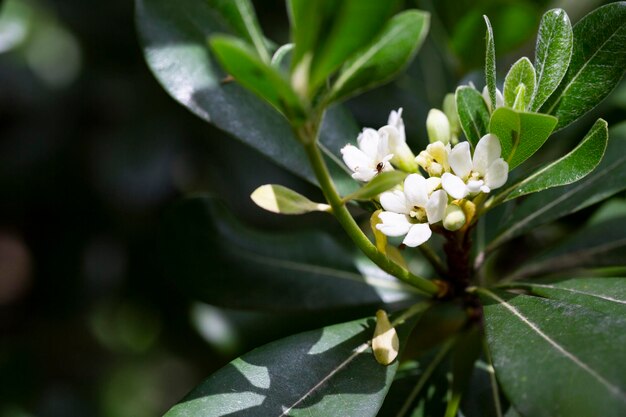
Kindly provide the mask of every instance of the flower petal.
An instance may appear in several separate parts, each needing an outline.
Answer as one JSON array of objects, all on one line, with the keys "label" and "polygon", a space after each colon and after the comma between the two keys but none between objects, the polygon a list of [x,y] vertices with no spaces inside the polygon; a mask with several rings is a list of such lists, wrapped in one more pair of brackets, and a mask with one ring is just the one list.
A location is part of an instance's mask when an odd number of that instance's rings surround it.
[{"label": "flower petal", "polygon": [[382,212],[378,215],[382,223],[376,224],[376,228],[386,235],[392,237],[405,235],[408,232],[412,225],[408,220],[407,216],[402,214],[395,213],[389,212]]},{"label": "flower petal", "polygon": [[448,200],[448,197],[445,191],[439,190],[433,193],[429,199],[426,205],[426,211],[429,223],[433,224],[438,222],[442,220],[444,215]]},{"label": "flower petal", "polygon": [[480,191],[482,186],[484,185],[484,181],[482,180],[469,180],[467,184],[468,191],[471,193],[476,193]]},{"label": "flower petal", "polygon": [[429,195],[433,193],[436,189],[440,187],[441,183],[441,178],[439,177],[430,177],[426,179],[426,184],[427,192]]},{"label": "flower petal", "polygon": [[378,173],[378,170],[365,168],[366,169],[357,169],[357,171],[351,175],[356,180],[364,182],[368,182],[372,180]]},{"label": "flower petal", "polygon": [[359,135],[357,139],[358,145],[361,150],[368,156],[375,161],[378,151],[379,141],[380,136],[376,130],[369,128],[365,128]]},{"label": "flower petal", "polygon": [[369,157],[362,151],[354,145],[348,144],[341,149],[342,156],[344,161],[349,168],[351,170],[355,172],[361,169],[373,168],[372,164],[373,160]]},{"label": "flower petal", "polygon": [[420,245],[424,243],[431,237],[432,233],[431,229],[427,223],[420,224],[416,224],[412,225],[407,235],[403,241],[404,245],[411,247],[415,247]]},{"label": "flower petal", "polygon": [[394,127],[398,130],[399,136],[399,140],[402,142],[406,142],[405,132],[405,128],[404,123],[402,117],[403,108],[399,108],[398,111],[392,110],[389,115],[387,124]]},{"label": "flower petal", "polygon": [[452,169],[457,176],[464,178],[468,176],[472,168],[472,160],[470,152],[470,147],[469,142],[464,141],[464,142],[459,143],[450,151],[448,159],[449,164]]},{"label": "flower petal", "polygon": [[504,185],[508,178],[508,164],[502,158],[498,158],[490,165],[485,176],[485,181],[486,185],[492,189],[498,188]]},{"label": "flower petal", "polygon": [[404,194],[406,195],[406,199],[407,205],[411,207],[416,206],[421,207],[425,207],[428,199],[426,180],[424,177],[418,174],[411,174],[404,180]]},{"label": "flower petal", "polygon": [[442,177],[442,187],[451,197],[455,199],[459,199],[463,198],[467,196],[469,192],[466,185],[461,178],[449,173],[444,173]]},{"label": "flower petal", "polygon": [[486,175],[487,169],[496,159],[500,158],[501,152],[501,146],[498,137],[493,134],[487,134],[480,139],[475,149],[473,159],[473,170],[484,176]]},{"label": "flower petal", "polygon": [[388,192],[382,193],[380,197],[380,202],[384,209],[389,212],[408,214],[409,210],[405,195],[403,192],[396,190]]}]

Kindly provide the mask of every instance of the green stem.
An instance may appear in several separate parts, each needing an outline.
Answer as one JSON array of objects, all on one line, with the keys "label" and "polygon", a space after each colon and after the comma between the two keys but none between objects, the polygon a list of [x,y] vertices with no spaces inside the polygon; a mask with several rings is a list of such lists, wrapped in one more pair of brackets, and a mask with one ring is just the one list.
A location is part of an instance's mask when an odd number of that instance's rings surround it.
[{"label": "green stem", "polygon": [[415,275],[389,259],[386,255],[379,251],[360,228],[350,213],[338,192],[333,182],[320,150],[316,142],[317,130],[320,121],[316,121],[297,129],[296,133],[302,142],[320,186],[327,201],[331,207],[334,215],[351,239],[364,254],[384,271],[432,296],[437,296],[443,291],[436,283]]}]

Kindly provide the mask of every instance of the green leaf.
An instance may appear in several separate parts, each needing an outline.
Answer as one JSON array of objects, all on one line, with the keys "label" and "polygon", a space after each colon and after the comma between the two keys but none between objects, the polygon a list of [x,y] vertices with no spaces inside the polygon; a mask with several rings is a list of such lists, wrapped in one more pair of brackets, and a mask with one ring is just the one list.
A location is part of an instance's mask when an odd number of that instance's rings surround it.
[{"label": "green leaf", "polygon": [[603,222],[582,227],[558,245],[525,262],[522,267],[513,273],[510,279],[515,279],[558,271],[564,271],[582,267],[623,266],[626,258],[626,216],[622,215],[621,217],[611,219]]},{"label": "green leaf", "polygon": [[292,232],[260,231],[249,228],[236,221],[223,205],[208,197],[196,197],[182,202],[171,211],[163,237],[169,270],[183,290],[192,296],[208,303],[224,307],[278,311],[324,310],[365,306],[376,306],[416,299],[416,292],[410,287],[385,274],[370,262],[354,254],[351,250],[325,232]]},{"label": "green leaf", "polygon": [[344,198],[345,201],[356,200],[369,200],[390,189],[402,182],[408,174],[402,171],[388,171],[386,172],[382,172],[377,175],[369,182],[355,192]]},{"label": "green leaf", "polygon": [[377,37],[367,47],[360,51],[351,59],[343,65],[330,94],[330,101],[337,101],[387,82],[391,79],[409,63],[425,39],[429,25],[429,13],[414,10],[410,10],[399,14],[390,19]]},{"label": "green leaf", "polygon": [[592,11],[577,23],[573,28],[574,44],[570,64],[568,70],[556,91],[542,106],[540,112],[554,114],[560,120],[556,129],[561,129],[579,118],[598,104],[611,92],[621,79],[626,69],[626,50],[624,46],[626,42],[626,2],[621,1],[609,4]]},{"label": "green leaf", "polygon": [[269,63],[270,59],[262,31],[257,19],[252,3],[248,0],[209,0],[209,4],[217,10],[220,14],[230,25],[240,37],[242,37],[254,46],[259,56],[265,63]]},{"label": "green leaf", "polygon": [[622,123],[609,131],[610,138],[603,160],[593,172],[582,180],[570,185],[551,189],[531,195],[515,208],[507,218],[501,223],[497,237],[489,244],[487,250],[491,251],[504,242],[531,229],[587,207],[626,189],[626,152],[626,123]]},{"label": "green leaf", "polygon": [[[223,83],[226,73],[222,71],[207,45],[207,39],[218,33],[229,33],[229,28],[221,23],[226,21],[206,0],[181,0],[174,2],[167,0],[136,0],[136,20],[145,57],[149,67],[163,87],[171,96],[198,116],[252,147],[282,167],[312,183],[317,184],[303,148],[299,145],[288,122],[267,103],[235,83]],[[340,191],[345,194],[354,191],[358,185],[344,168],[339,151],[349,138],[356,138],[360,130],[350,113],[337,105],[326,113],[320,133],[321,145],[326,154],[331,156],[329,163],[331,171]]]},{"label": "green leaf", "polygon": [[577,147],[559,159],[540,169],[513,186],[503,193],[510,191],[504,202],[521,196],[554,187],[564,186],[575,182],[585,177],[595,169],[603,158],[608,143],[608,126],[605,120],[599,119],[593,126]]},{"label": "green leaf", "polygon": [[496,69],[495,46],[493,32],[489,18],[485,15],[483,16],[487,28],[486,31],[486,41],[485,64],[485,77],[489,95],[490,101],[495,108],[496,98]]},{"label": "green leaf", "polygon": [[557,119],[552,116],[536,113],[520,112],[504,107],[500,107],[493,113],[489,123],[489,132],[494,134],[499,138],[502,148],[502,157],[509,163],[509,170],[513,169],[522,163],[531,156],[543,145],[550,135],[557,123]]},{"label": "green leaf", "polygon": [[310,91],[314,91],[336,70],[357,51],[372,41],[381,31],[397,4],[397,0],[388,1],[368,0],[326,0],[312,2],[308,0],[290,0],[290,8],[294,30],[295,49],[294,54],[294,67],[300,63],[307,53],[312,53],[309,83]]},{"label": "green leaf", "polygon": [[468,141],[475,147],[481,137],[488,133],[489,117],[490,117],[489,110],[485,101],[480,93],[472,87],[464,86],[459,86],[456,91],[456,101],[460,124],[463,131]]},{"label": "green leaf", "polygon": [[503,95],[505,106],[509,107],[513,107],[516,101],[518,86],[523,85],[526,90],[525,98],[521,106],[522,106],[521,110],[527,110],[531,97],[535,88],[535,70],[532,64],[528,58],[524,57],[518,60],[510,69],[505,79]]},{"label": "green leaf", "polygon": [[564,301],[571,304],[576,304],[603,313],[622,317],[626,315],[626,278],[601,278],[596,277],[592,278],[554,279],[529,282],[516,282],[503,287],[526,290],[535,295]]},{"label": "green leaf", "polygon": [[523,416],[544,417],[587,417],[591,416],[618,417],[626,414],[626,395],[623,390],[626,385],[626,364],[623,360],[623,347],[626,343],[625,315],[607,315],[579,305],[538,297],[496,291],[478,290],[483,306],[486,334],[498,380],[514,406]]},{"label": "green leaf", "polygon": [[251,199],[260,207],[271,212],[290,215],[303,214],[316,211],[320,211],[325,212],[330,211],[330,207],[326,204],[315,203],[302,195],[284,186],[273,184],[267,184],[256,189],[251,195]]},{"label": "green leaf", "polygon": [[544,103],[557,88],[568,69],[572,53],[573,37],[571,23],[565,11],[561,9],[552,9],[544,14],[541,21],[537,38],[535,53],[535,64],[537,76],[536,88],[530,108],[534,112],[538,111]]},{"label": "green leaf", "polygon": [[[376,415],[392,382],[398,366],[397,361],[387,367],[376,363],[370,344],[374,329],[374,318],[366,318],[296,335],[262,346],[236,359],[204,381],[168,412],[165,417],[194,417],[235,415],[252,417],[265,416],[328,416],[363,417]],[[402,344],[416,320],[409,320],[398,328]]]},{"label": "green leaf", "polygon": [[236,38],[222,35],[218,35],[211,38],[210,43],[212,48],[218,59],[227,72],[231,75],[243,86],[267,101],[290,120],[303,121],[306,115],[300,100],[287,80],[283,78],[282,74],[268,63],[263,62],[247,44]]}]

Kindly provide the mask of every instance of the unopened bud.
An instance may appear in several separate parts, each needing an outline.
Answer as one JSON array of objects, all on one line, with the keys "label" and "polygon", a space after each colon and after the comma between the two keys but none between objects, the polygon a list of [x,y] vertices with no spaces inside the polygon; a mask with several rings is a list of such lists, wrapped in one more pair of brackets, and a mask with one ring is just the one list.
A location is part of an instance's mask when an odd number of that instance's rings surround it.
[{"label": "unopened bud", "polygon": [[443,225],[445,229],[452,231],[458,230],[464,226],[466,222],[466,218],[463,210],[458,206],[454,204],[449,204],[446,208],[443,221]]},{"label": "unopened bud", "polygon": [[427,117],[426,124],[428,136],[431,143],[440,142],[447,145],[450,141],[450,124],[448,118],[443,112],[437,109],[431,109]]},{"label": "unopened bud", "polygon": [[449,171],[448,155],[450,151],[450,147],[448,145],[444,145],[444,143],[438,141],[430,144],[427,146],[426,150],[434,160],[438,162],[442,166],[444,171]]},{"label": "unopened bud", "polygon": [[294,69],[291,76],[291,83],[294,89],[301,97],[306,98],[308,94],[308,90],[309,76],[310,66],[312,59],[311,53],[306,53],[308,54],[304,55]]}]

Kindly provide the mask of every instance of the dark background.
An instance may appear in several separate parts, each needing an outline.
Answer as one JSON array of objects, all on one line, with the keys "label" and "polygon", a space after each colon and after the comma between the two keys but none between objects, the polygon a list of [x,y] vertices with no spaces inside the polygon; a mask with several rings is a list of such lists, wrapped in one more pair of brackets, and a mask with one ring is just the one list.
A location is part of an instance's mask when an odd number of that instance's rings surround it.
[{"label": "dark background", "polygon": [[[15,0],[3,2],[0,30],[0,417],[52,416],[156,416],[164,412],[199,381],[243,351],[296,330],[299,323],[281,316],[222,310],[198,302],[176,285],[176,275],[166,271],[167,253],[163,252],[160,232],[164,213],[182,196],[196,192],[210,192],[222,197],[240,218],[257,227],[274,230],[292,227],[295,221],[264,213],[247,199],[252,190],[263,183],[280,182],[315,196],[316,191],[279,169],[253,151],[200,120],[168,96],[152,76],[143,59],[134,24],[133,1]],[[489,15],[494,26],[500,69],[505,69],[521,55],[533,56],[534,38],[542,12],[557,4],[544,1],[419,1],[417,6],[434,12],[428,41],[409,70],[394,83],[347,103],[361,124],[373,127],[384,123],[390,110],[403,105],[410,143],[417,146],[425,144],[424,120],[429,107],[440,107],[444,94],[453,90],[460,81],[479,80],[484,46],[483,12]],[[288,27],[283,1],[255,1],[266,34],[278,43],[288,42]],[[623,118],[626,90],[622,87],[598,109],[610,123]],[[574,22],[602,2],[560,1]],[[553,153],[580,138],[586,124],[563,132],[561,145],[550,148]],[[296,222],[310,228],[317,218],[303,217]]]}]

